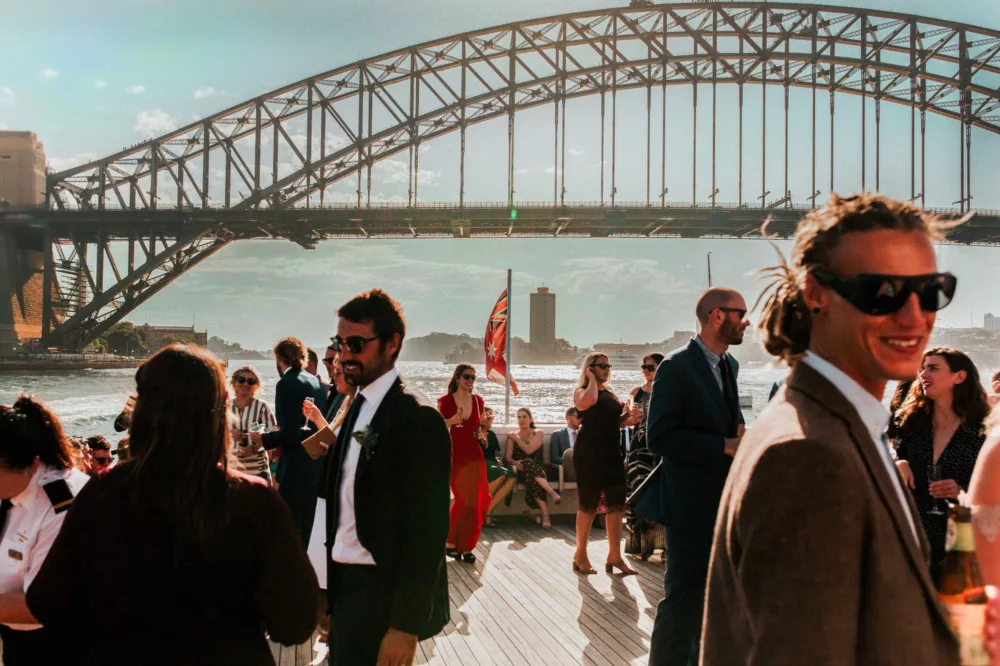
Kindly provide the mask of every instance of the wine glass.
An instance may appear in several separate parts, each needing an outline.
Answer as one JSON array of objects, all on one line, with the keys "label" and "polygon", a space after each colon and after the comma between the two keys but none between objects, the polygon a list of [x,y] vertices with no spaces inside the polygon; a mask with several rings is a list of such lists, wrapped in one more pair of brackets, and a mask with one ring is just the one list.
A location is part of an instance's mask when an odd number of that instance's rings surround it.
[{"label": "wine glass", "polygon": [[[929,464],[927,468],[928,480],[931,483],[942,480],[942,472],[940,464]],[[928,511],[928,515],[942,516],[947,514],[940,508],[939,500],[935,498],[932,502],[932,508]]]},{"label": "wine glass", "polygon": [[[311,423],[307,417],[304,426],[300,429],[306,431],[310,430]],[[315,397],[306,397],[304,401],[315,404]]]}]

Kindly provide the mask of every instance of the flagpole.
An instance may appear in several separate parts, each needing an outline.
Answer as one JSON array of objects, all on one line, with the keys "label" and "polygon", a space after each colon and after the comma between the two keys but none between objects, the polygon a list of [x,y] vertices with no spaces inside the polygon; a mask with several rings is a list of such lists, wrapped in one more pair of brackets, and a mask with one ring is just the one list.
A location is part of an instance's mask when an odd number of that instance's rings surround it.
[{"label": "flagpole", "polygon": [[511,330],[512,326],[511,314],[512,312],[512,269],[507,269],[507,307],[506,330],[506,343],[505,350],[506,356],[505,389],[505,425],[509,424],[511,376],[513,367],[512,358]]}]

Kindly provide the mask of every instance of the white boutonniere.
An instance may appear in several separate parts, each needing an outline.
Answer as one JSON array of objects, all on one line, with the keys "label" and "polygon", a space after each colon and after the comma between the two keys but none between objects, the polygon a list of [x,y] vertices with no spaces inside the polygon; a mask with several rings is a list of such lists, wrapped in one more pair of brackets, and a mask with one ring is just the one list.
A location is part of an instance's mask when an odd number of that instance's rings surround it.
[{"label": "white boutonniere", "polygon": [[363,430],[352,433],[352,437],[360,444],[365,455],[366,460],[369,460],[374,453],[375,448],[378,442],[378,435],[369,424]]}]

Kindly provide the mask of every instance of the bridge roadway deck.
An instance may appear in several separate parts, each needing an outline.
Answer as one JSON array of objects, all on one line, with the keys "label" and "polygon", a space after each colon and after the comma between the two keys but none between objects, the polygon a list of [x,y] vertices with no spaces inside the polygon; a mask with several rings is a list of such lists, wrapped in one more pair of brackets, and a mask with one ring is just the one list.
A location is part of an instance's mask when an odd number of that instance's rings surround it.
[{"label": "bridge roadway deck", "polygon": [[[512,207],[505,204],[479,204],[460,207],[456,204],[424,204],[414,207],[380,204],[369,207],[340,207],[238,210],[220,208],[136,210],[27,210],[0,212],[0,231],[37,236],[47,229],[56,240],[96,241],[100,237],[114,241],[152,233],[169,237],[187,236],[193,232],[207,232],[232,240],[284,238],[310,248],[323,239],[348,238],[595,237],[735,238],[760,237],[761,223],[770,217],[768,232],[778,237],[789,237],[809,206],[766,208],[740,206],[647,206],[639,203],[611,206],[576,204],[564,207],[535,203],[517,203]],[[963,244],[1000,244],[1000,211],[981,211],[950,235],[950,241]],[[957,215],[955,210],[934,211],[949,217]]]},{"label": "bridge roadway deck", "polygon": [[[588,553],[599,574],[586,577],[571,572],[575,540],[571,516],[555,516],[552,530],[544,530],[520,517],[499,518],[497,527],[485,528],[476,552],[478,560],[473,566],[449,560],[448,569],[452,620],[439,636],[419,643],[416,664],[435,666],[473,666],[484,665],[525,666],[589,665],[608,666],[646,665],[655,608],[663,594],[663,565],[627,559],[639,574],[633,577],[607,576],[602,566],[607,554],[606,532],[597,528],[592,533]],[[326,647],[321,645],[319,654],[309,645],[274,650],[278,666],[304,666],[311,663],[328,664],[322,657]]]}]

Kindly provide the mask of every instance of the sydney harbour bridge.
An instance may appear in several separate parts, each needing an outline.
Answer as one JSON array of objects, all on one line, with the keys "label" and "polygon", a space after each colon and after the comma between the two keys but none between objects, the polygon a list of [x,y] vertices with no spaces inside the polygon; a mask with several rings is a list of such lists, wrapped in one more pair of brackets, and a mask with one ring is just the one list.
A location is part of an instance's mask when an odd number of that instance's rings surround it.
[{"label": "sydney harbour bridge", "polygon": [[[42,346],[79,350],[171,282],[236,239],[283,238],[309,248],[328,238],[541,237],[756,238],[766,217],[774,234],[787,237],[802,214],[834,192],[879,191],[888,175],[907,190],[886,193],[924,205],[938,183],[928,176],[928,116],[948,119],[957,168],[948,172],[957,201],[942,213],[959,215],[972,210],[973,146],[1000,129],[1000,31],[936,19],[875,10],[788,3],[708,2],[607,9],[536,19],[469,32],[350,63],[279,88],[181,128],[84,165],[48,175],[44,208],[0,213],[0,232],[38,261]],[[550,109],[551,197],[543,201],[517,201],[517,120],[537,108]],[[600,177],[597,191],[567,198],[566,173],[578,166],[567,158],[567,127],[580,121],[566,106],[583,97],[600,98],[600,123],[582,129],[600,138]],[[507,153],[487,158],[505,163],[506,199],[489,203],[466,198],[467,162],[486,158],[467,146],[467,128],[490,121],[506,130]],[[458,135],[458,187],[451,202],[429,203],[420,197],[421,146],[445,135]],[[372,200],[372,169],[388,158],[406,161],[407,200],[393,205]],[[1000,213],[978,210],[949,240],[967,245],[1000,243]],[[643,200],[624,202],[619,194],[622,159],[641,164]],[[667,199],[668,162],[690,164],[691,197]],[[623,155],[618,143],[623,124],[645,136],[644,153]],[[642,97],[641,112],[621,116],[619,98],[626,93]],[[677,127],[667,109],[680,102],[691,106],[691,122]],[[882,138],[887,102],[895,107],[892,144]],[[838,134],[838,103],[853,114],[850,132]],[[719,198],[722,168],[735,185],[725,205]],[[735,103],[719,109],[720,89],[736,89]],[[838,182],[835,161],[849,164],[852,182]],[[810,186],[792,196],[789,172]],[[773,150],[774,126],[783,127],[782,150]],[[806,128],[790,139],[790,117]],[[342,195],[345,183],[354,189],[349,202]],[[744,159],[752,141],[754,160]]]}]

